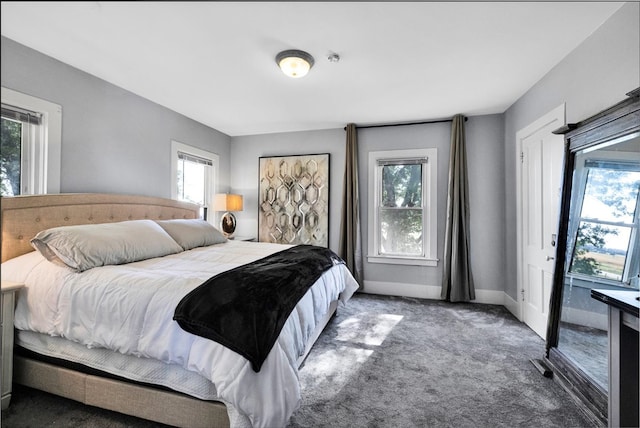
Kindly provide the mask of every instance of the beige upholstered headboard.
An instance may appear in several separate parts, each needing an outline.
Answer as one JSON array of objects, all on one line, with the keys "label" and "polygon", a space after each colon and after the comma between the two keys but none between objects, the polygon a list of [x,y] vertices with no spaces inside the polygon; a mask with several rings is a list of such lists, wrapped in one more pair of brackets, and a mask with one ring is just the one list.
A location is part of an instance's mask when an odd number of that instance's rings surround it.
[{"label": "beige upholstered headboard", "polygon": [[39,231],[53,227],[69,225],[116,222],[130,220],[146,219],[159,220],[200,218],[200,206],[194,204],[156,197],[110,194],[78,193],[74,194],[32,195],[0,198],[2,237],[0,254],[2,262],[34,250],[29,242]]}]

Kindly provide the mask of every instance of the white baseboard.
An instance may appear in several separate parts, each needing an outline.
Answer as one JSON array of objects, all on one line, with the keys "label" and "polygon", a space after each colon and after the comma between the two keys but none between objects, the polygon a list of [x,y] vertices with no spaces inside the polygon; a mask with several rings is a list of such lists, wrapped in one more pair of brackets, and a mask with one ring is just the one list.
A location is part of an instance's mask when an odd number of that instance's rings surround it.
[{"label": "white baseboard", "polygon": [[[417,284],[401,283],[374,281],[365,281],[363,290],[365,293],[408,297],[438,300],[442,300],[441,295],[441,286]],[[490,304],[503,305],[511,311],[507,305],[506,300],[507,295],[503,291],[475,289],[476,299],[471,303]],[[514,301],[515,307],[518,304]]]},{"label": "white baseboard", "polygon": [[386,282],[376,281],[366,281],[365,279],[363,290],[365,293],[374,294],[398,296],[407,297],[429,299],[442,300],[440,296],[441,290],[440,286],[427,285],[403,283]]},{"label": "white baseboard", "polygon": [[504,303],[503,303],[506,309],[514,315],[519,321],[523,321],[521,311],[521,307],[520,303],[512,298],[507,293],[503,293],[504,295]]},{"label": "white baseboard", "polygon": [[475,303],[501,305],[504,305],[504,298],[505,294],[503,291],[495,290],[491,290],[475,289],[476,298],[473,302]]}]

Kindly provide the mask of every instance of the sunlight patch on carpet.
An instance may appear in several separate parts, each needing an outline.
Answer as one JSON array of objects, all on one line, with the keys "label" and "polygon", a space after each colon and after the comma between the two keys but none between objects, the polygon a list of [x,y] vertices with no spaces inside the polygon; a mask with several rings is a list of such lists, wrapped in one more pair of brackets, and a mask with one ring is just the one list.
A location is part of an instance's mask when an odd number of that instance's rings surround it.
[{"label": "sunlight patch on carpet", "polygon": [[340,391],[352,378],[357,377],[360,368],[374,352],[372,350],[362,349],[345,346],[341,346],[333,350],[327,350],[321,353],[314,355],[313,359],[309,359],[305,364],[304,369],[304,379],[301,379],[303,389],[306,384],[313,385],[314,390],[321,391],[322,399],[333,399]]},{"label": "sunlight patch on carpet", "polygon": [[350,317],[339,324],[336,340],[346,342],[357,343],[372,346],[380,346],[393,329],[404,317],[400,315],[384,314],[365,314]]}]

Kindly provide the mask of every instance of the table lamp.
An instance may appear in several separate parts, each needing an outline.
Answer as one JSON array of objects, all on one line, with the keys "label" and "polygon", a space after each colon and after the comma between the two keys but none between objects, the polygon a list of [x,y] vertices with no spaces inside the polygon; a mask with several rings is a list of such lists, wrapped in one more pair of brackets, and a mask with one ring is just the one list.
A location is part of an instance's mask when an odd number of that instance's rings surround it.
[{"label": "table lamp", "polygon": [[220,228],[227,239],[233,239],[233,234],[236,228],[236,219],[232,211],[243,211],[243,199],[242,195],[226,193],[228,194],[216,194],[214,201],[214,211],[225,212],[221,217],[220,224]]}]

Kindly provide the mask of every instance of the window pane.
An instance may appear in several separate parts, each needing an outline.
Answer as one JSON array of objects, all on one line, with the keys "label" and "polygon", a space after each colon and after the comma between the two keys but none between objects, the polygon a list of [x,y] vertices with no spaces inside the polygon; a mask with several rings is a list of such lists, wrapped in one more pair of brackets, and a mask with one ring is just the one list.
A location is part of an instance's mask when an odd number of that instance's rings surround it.
[{"label": "window pane", "polygon": [[21,184],[20,180],[21,172],[21,159],[22,123],[7,119],[3,117],[1,120],[1,136],[0,159],[0,194],[3,196],[9,196],[20,195]]},{"label": "window pane", "polygon": [[570,272],[577,273],[620,281],[623,277],[625,262],[630,241],[631,227],[604,225],[598,223],[582,221],[579,227],[570,268]]},{"label": "window pane", "polygon": [[178,160],[177,181],[179,199],[186,201],[202,205],[205,206],[206,170],[209,167],[205,164],[182,160]]},{"label": "window pane", "polygon": [[423,236],[422,231],[423,221],[422,217],[423,213],[423,209],[380,209],[380,243],[379,254],[414,255],[423,256]]},{"label": "window pane", "polygon": [[414,164],[412,165],[386,165],[382,167],[382,193],[381,204],[385,207],[422,207],[422,164]]},{"label": "window pane", "polygon": [[582,208],[581,217],[606,221],[631,224],[633,222],[640,185],[640,172],[608,169],[604,168],[590,168],[585,189],[585,194]]}]

